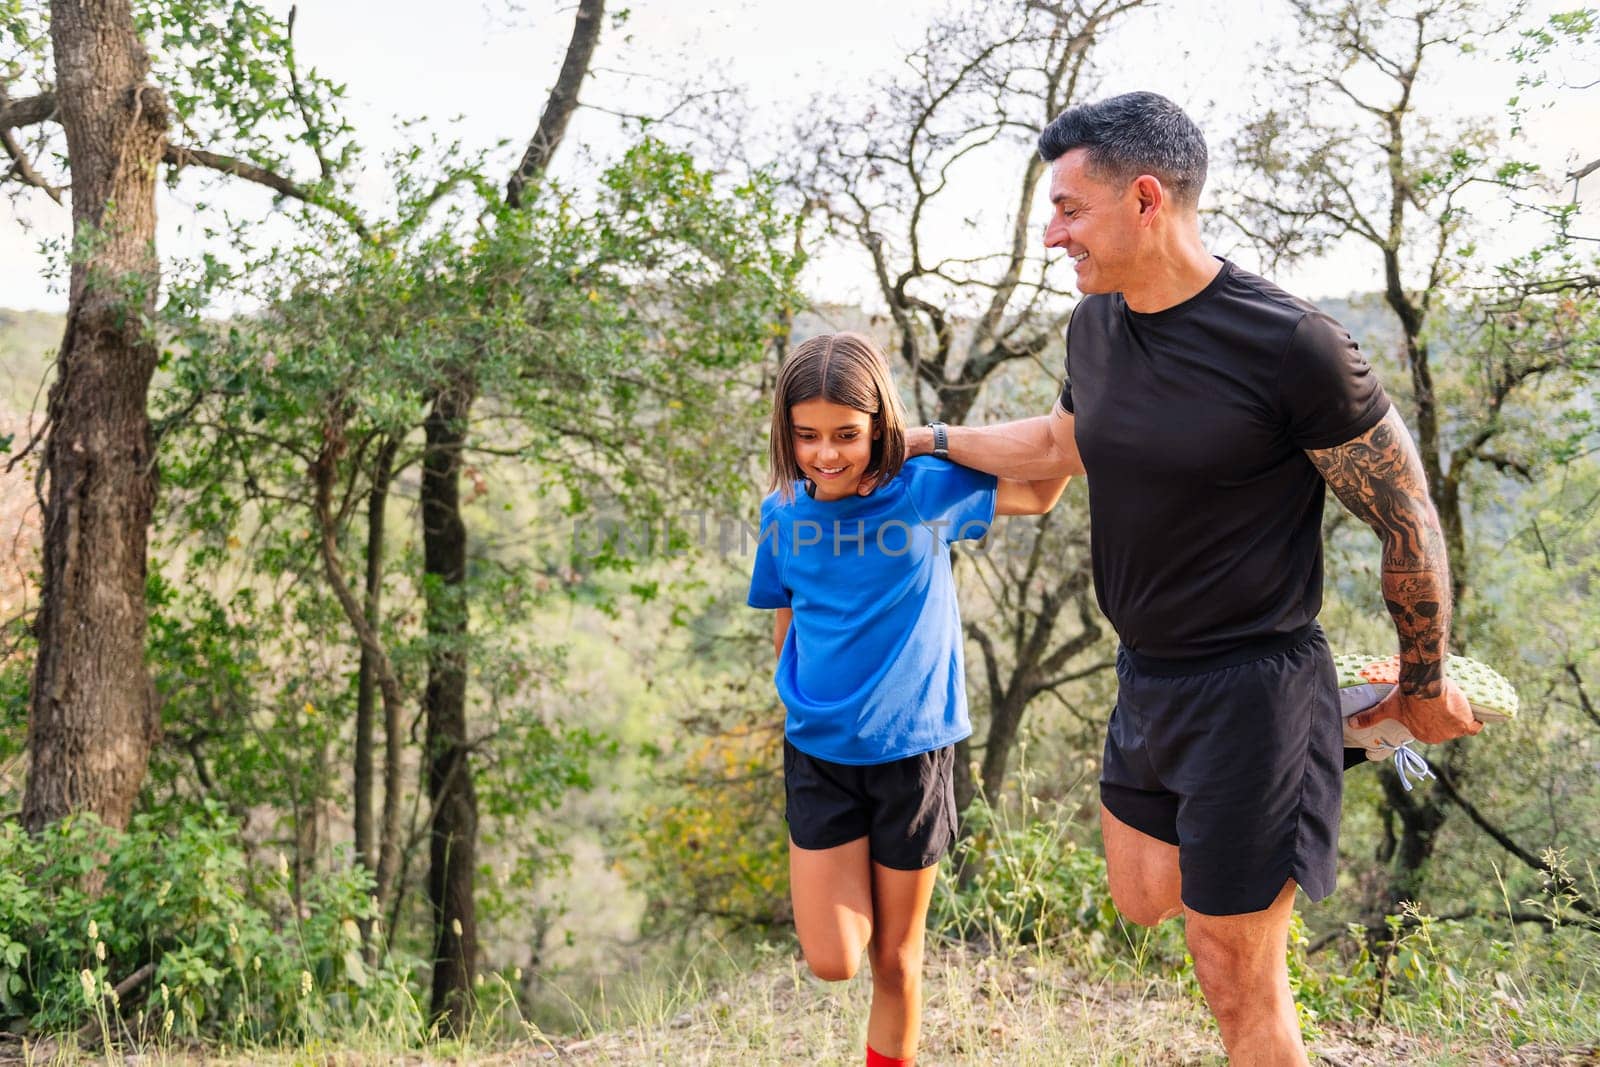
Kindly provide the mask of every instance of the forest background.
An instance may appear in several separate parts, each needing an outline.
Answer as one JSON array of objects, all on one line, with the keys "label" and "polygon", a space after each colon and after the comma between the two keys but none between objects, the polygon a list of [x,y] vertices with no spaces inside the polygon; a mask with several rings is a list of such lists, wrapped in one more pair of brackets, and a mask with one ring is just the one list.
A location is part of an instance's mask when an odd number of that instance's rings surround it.
[{"label": "forest background", "polygon": [[[487,8],[444,28],[394,8],[369,89],[340,66],[367,14],[192,0],[0,3],[0,127],[11,197],[0,259],[0,317],[1,623],[0,1015],[16,1041],[57,1053],[122,1041],[177,1054],[194,1047],[486,1050],[527,1046],[602,1059],[700,1062],[733,1048],[769,1062],[849,1060],[860,997],[803,982],[789,922],[767,619],[743,607],[771,384],[785,350],[821,329],[860,328],[884,343],[914,418],[979,423],[1047,411],[1059,383],[1071,275],[1041,249],[1044,171],[1032,138],[1063,107],[1129,88],[1159,88],[1194,111],[1213,145],[1205,224],[1214,249],[1319,301],[1361,340],[1417,437],[1454,563],[1458,651],[1498,664],[1524,694],[1518,722],[1426,752],[1438,777],[1411,789],[1385,764],[1349,775],[1340,892],[1304,912],[1290,959],[1306,1024],[1330,1062],[1389,1062],[1507,1055],[1554,1063],[1600,1041],[1600,695],[1595,397],[1597,113],[1600,48],[1593,10],[1452,0],[1242,3],[1207,21],[1140,0],[891,7],[854,19],[745,7],[689,25],[665,7]],[[1177,934],[1124,928],[1105,897],[1093,791],[1115,646],[1089,585],[1083,485],[1049,517],[1005,522],[978,551],[957,551],[976,732],[956,763],[967,832],[937,896],[928,1055],[973,1062],[1174,1062],[1211,1054]],[[1333,505],[1329,506],[1327,629],[1337,650],[1388,651],[1395,638],[1378,594],[1376,539]]]}]

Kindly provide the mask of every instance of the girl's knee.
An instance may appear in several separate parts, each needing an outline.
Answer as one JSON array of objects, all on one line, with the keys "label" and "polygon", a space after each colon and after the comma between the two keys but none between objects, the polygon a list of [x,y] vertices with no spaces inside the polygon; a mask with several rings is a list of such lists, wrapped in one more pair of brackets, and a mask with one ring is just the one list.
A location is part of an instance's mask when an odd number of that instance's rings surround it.
[{"label": "girl's knee", "polygon": [[824,951],[804,951],[804,957],[808,967],[814,976],[823,981],[834,982],[851,980],[859,971],[860,951],[851,953],[844,945]]},{"label": "girl's knee", "polygon": [[871,953],[871,959],[873,980],[876,985],[892,988],[909,988],[920,980],[923,957],[922,947],[918,945],[902,945],[884,949],[874,949]]}]

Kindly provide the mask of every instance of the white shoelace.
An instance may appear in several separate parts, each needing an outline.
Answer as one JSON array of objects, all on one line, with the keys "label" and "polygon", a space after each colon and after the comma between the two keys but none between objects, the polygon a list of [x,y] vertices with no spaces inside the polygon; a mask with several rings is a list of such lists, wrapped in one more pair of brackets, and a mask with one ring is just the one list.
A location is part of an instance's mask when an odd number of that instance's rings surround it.
[{"label": "white shoelace", "polygon": [[1413,787],[1413,783],[1409,775],[1414,775],[1417,780],[1436,778],[1426,760],[1419,754],[1409,747],[1410,742],[1403,742],[1398,745],[1393,745],[1386,741],[1379,740],[1378,744],[1380,748],[1392,751],[1397,773],[1402,783],[1404,790],[1409,792]]}]

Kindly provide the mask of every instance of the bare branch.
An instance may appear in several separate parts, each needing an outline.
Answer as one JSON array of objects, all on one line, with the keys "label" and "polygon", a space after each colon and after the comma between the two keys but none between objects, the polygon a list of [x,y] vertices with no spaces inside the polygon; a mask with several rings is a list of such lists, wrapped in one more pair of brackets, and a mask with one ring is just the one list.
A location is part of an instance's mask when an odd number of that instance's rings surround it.
[{"label": "bare branch", "polygon": [[58,205],[62,204],[61,187],[51,185],[34,170],[27,156],[17,141],[13,129],[0,130],[0,143],[13,162],[10,172],[25,184],[41,189]]},{"label": "bare branch", "polygon": [[308,142],[314,151],[324,182],[332,179],[332,167],[324,152],[319,124],[313,121],[299,81],[293,44],[293,35],[297,12],[297,4],[292,4],[287,20],[286,35],[288,46],[286,50],[286,63],[290,79],[292,95],[306,128]]},{"label": "bare branch", "polygon": [[[25,184],[42,190],[58,205],[62,204],[61,187],[51,185],[37,172],[17,139],[13,128],[0,123],[0,144],[13,162],[8,175],[17,177]],[[0,111],[4,111],[9,102],[4,86],[0,86]]]},{"label": "bare branch", "polygon": [[355,233],[363,237],[368,235],[367,227],[352,207],[251,162],[191,147],[167,144],[162,161],[178,170],[191,165],[201,166],[250,181],[272,189],[280,195],[326,210],[345,221]]},{"label": "bare branch", "polygon": [[57,106],[55,92],[46,92],[33,96],[14,101],[0,100],[0,129],[7,129],[30,126],[55,119]]},{"label": "bare branch", "polygon": [[580,0],[572,37],[556,84],[549,95],[537,129],[507,186],[506,203],[513,208],[521,208],[523,189],[544,174],[578,104],[578,92],[587,75],[591,59],[600,34],[605,0]]},{"label": "bare branch", "polygon": [[1584,680],[1575,663],[1569,660],[1563,667],[1575,685],[1580,707],[1585,714],[1596,726],[1600,728],[1600,711],[1589,696],[1585,686]]},{"label": "bare branch", "polygon": [[1492,823],[1482,812],[1458,791],[1449,773],[1441,766],[1428,762],[1437,777],[1439,787],[1479,828],[1527,866],[1548,876],[1554,888],[1568,897],[1571,907],[1589,918],[1592,926],[1600,911],[1579,893],[1577,883],[1570,875],[1523,848],[1505,831]]}]

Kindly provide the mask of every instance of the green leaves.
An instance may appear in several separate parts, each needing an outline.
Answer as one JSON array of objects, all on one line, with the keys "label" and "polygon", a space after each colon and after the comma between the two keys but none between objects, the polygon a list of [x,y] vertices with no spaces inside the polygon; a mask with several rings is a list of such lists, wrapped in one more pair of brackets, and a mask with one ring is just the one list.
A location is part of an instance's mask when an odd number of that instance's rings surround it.
[{"label": "green leaves", "polygon": [[178,112],[181,127],[205,147],[230,146],[230,150],[268,169],[279,170],[295,162],[283,149],[284,142],[300,142],[310,151],[299,163],[312,162],[321,180],[321,161],[326,161],[332,175],[341,172],[355,159],[352,131],[336,111],[346,89],[312,71],[296,72],[288,27],[264,6],[248,2],[222,3],[215,0],[149,0],[135,8],[136,23],[149,45],[154,72]]},{"label": "green leaves", "polygon": [[[77,1026],[99,1006],[99,991],[150,963],[156,970],[139,996],[115,1006],[130,1031],[149,1035],[161,1028],[165,1011],[174,1012],[170,1028],[181,1035],[254,1042],[274,1038],[299,1039],[368,1021],[364,1006],[382,997],[382,1011],[395,1012],[408,997],[402,972],[386,961],[376,970],[349,958],[356,919],[371,918],[370,885],[359,872],[315,877],[300,887],[303,914],[292,897],[287,877],[254,874],[236,825],[215,806],[206,806],[168,827],[138,815],[126,833],[108,830],[91,819],[65,819],[32,838],[15,823],[0,825],[0,1009],[9,1023],[51,1033]],[[104,879],[102,892],[82,892],[83,877],[92,870]],[[421,1029],[416,1011],[400,1011],[391,1021]],[[312,990],[302,988],[305,973],[314,977]]]},{"label": "green leaves", "polygon": [[[387,441],[397,443],[391,533],[382,562],[385,610],[376,627],[407,701],[418,699],[426,661],[444,638],[422,632],[423,606],[440,591],[422,575],[416,512],[407,506],[432,396],[466,380],[477,397],[465,431],[463,495],[471,549],[458,607],[471,611],[472,629],[457,651],[469,666],[475,783],[488,836],[502,835],[527,857],[507,883],[483,892],[512,914],[540,873],[561,862],[557,835],[537,817],[592,781],[591,763],[615,748],[602,734],[569,722],[559,650],[528,638],[529,614],[553,596],[581,596],[615,606],[628,586],[600,580],[606,568],[637,568],[684,536],[633,549],[575,552],[572,522],[600,518],[659,529],[676,511],[744,495],[767,401],[761,388],[776,323],[795,301],[792,232],[765,180],[727,189],[687,155],[650,140],[634,147],[588,195],[547,183],[526,210],[507,210],[479,160],[448,146],[441,155],[403,151],[394,159],[395,220],[360,242],[338,227],[307,230],[300,241],[226,271],[205,260],[192,265],[193,292],[172,306],[170,375],[157,404],[164,486],[161,550],[185,576],[152,582],[151,656],[167,706],[167,740],[153,771],[168,816],[188,809],[198,787],[241,808],[265,805],[285,814],[345,799],[336,761],[346,754],[359,647],[316,552],[322,535],[313,508],[313,464],[332,464],[334,553],[353,586],[365,568],[363,520],[377,455]],[[194,317],[220,287],[257,311],[218,321]],[[639,599],[671,597],[665,576],[651,572],[630,583]],[[341,948],[330,965],[358,989],[362,978]]]},{"label": "green leaves", "polygon": [[49,77],[45,71],[50,59],[48,5],[38,0],[0,0],[0,41],[7,42],[0,54],[0,84],[5,86],[7,95],[14,98],[29,94],[16,88],[30,79],[41,87],[48,83]]}]

